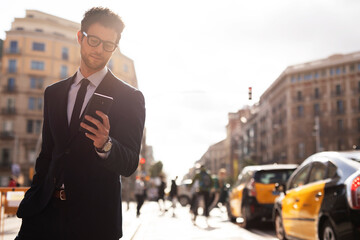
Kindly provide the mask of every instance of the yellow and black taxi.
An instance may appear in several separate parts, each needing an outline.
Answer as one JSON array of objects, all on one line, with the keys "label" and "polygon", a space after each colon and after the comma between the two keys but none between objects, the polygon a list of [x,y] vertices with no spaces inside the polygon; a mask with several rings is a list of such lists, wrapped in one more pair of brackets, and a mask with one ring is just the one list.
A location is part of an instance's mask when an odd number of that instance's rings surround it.
[{"label": "yellow and black taxi", "polygon": [[332,240],[347,239],[345,240],[360,239],[360,151],[355,151],[333,152],[321,152],[313,155],[306,159],[290,177],[284,188],[283,192],[276,200],[274,208],[274,213],[276,234],[279,239],[309,239]]},{"label": "yellow and black taxi", "polygon": [[254,222],[265,221],[271,221],[272,217],[273,207],[275,198],[278,196],[279,192],[274,191],[275,185],[277,183],[285,183],[293,171],[296,169],[297,165],[291,164],[273,164],[271,165],[257,165],[245,167],[239,175],[237,181],[233,186],[229,194],[229,199],[227,205],[227,211],[230,220],[238,222],[242,227],[247,228],[252,226]]}]

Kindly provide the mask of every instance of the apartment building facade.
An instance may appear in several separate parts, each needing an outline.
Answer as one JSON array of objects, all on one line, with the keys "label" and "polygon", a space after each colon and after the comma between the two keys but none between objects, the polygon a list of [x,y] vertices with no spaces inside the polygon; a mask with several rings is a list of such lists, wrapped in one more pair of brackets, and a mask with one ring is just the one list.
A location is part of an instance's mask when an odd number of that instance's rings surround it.
[{"label": "apartment building facade", "polygon": [[[21,182],[28,183],[31,177],[31,173],[40,147],[40,137],[42,125],[43,93],[46,86],[73,75],[78,70],[80,59],[80,49],[76,39],[76,33],[80,28],[80,24],[42,12],[34,10],[26,10],[25,18],[15,18],[9,31],[7,31],[3,46],[2,64],[0,78],[0,165],[0,186],[6,185],[9,176],[14,174],[23,178]],[[133,61],[121,53],[120,50],[116,50],[108,64],[108,66],[117,76],[131,85],[137,88],[137,80]]]},{"label": "apartment building facade", "polygon": [[256,113],[252,115],[243,128],[240,144],[240,164],[250,158],[256,164],[279,163],[300,163],[307,157],[316,152],[326,150],[331,151],[348,150],[360,145],[360,52],[346,54],[336,54],[327,58],[287,67],[268,89],[262,95],[256,109]]}]

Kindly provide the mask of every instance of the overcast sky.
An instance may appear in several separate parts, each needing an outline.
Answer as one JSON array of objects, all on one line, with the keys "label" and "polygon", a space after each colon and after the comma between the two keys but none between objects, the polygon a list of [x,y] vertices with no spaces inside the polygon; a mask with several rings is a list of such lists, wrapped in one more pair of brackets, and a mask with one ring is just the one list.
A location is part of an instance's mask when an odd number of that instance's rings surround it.
[{"label": "overcast sky", "polygon": [[[0,10],[0,38],[5,39],[5,31],[10,29],[11,23],[15,17],[25,17],[25,9],[35,9],[73,21],[80,22],[86,10],[94,6],[104,6],[110,8],[121,16],[126,26],[120,44],[122,53],[134,60],[139,86],[146,98],[147,116],[146,124],[147,132],[147,143],[153,146],[155,159],[163,161],[165,170],[169,176],[182,175],[205,153],[209,146],[224,139],[226,135],[227,113],[236,111],[244,106],[256,103],[261,95],[281,73],[287,66],[324,58],[336,53],[348,53],[360,51],[360,32],[358,28],[360,21],[360,0],[253,0],[249,1],[237,0],[135,0],[68,1],[14,0],[10,3],[3,0]],[[248,86],[253,88],[253,100],[249,102],[247,98]]]}]

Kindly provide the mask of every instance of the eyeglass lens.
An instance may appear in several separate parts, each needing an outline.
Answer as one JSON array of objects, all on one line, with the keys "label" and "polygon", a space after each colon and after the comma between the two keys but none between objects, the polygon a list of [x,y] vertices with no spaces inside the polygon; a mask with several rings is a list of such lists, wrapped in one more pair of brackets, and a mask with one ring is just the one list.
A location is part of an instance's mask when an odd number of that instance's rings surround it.
[{"label": "eyeglass lens", "polygon": [[87,41],[89,45],[93,47],[97,47],[102,41],[103,45],[103,49],[106,51],[110,51],[108,52],[114,51],[117,46],[117,45],[113,43],[108,41],[104,41],[99,38],[95,36],[88,35],[86,33],[85,37],[87,35]]}]

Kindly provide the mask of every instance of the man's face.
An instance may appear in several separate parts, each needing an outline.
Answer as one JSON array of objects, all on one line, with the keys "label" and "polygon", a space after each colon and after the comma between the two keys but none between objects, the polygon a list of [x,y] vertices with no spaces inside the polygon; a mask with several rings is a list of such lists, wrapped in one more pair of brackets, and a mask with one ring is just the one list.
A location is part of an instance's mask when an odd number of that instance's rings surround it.
[{"label": "man's face", "polygon": [[113,29],[105,27],[98,23],[93,23],[86,32],[87,36],[85,36],[82,32],[78,32],[78,41],[81,47],[81,64],[80,69],[92,73],[93,73],[102,69],[107,63],[112,56],[113,52],[109,52],[104,50],[103,45],[105,43],[101,42],[97,47],[90,46],[88,43],[88,36],[95,36],[103,41],[108,41],[116,44],[117,34]]}]

